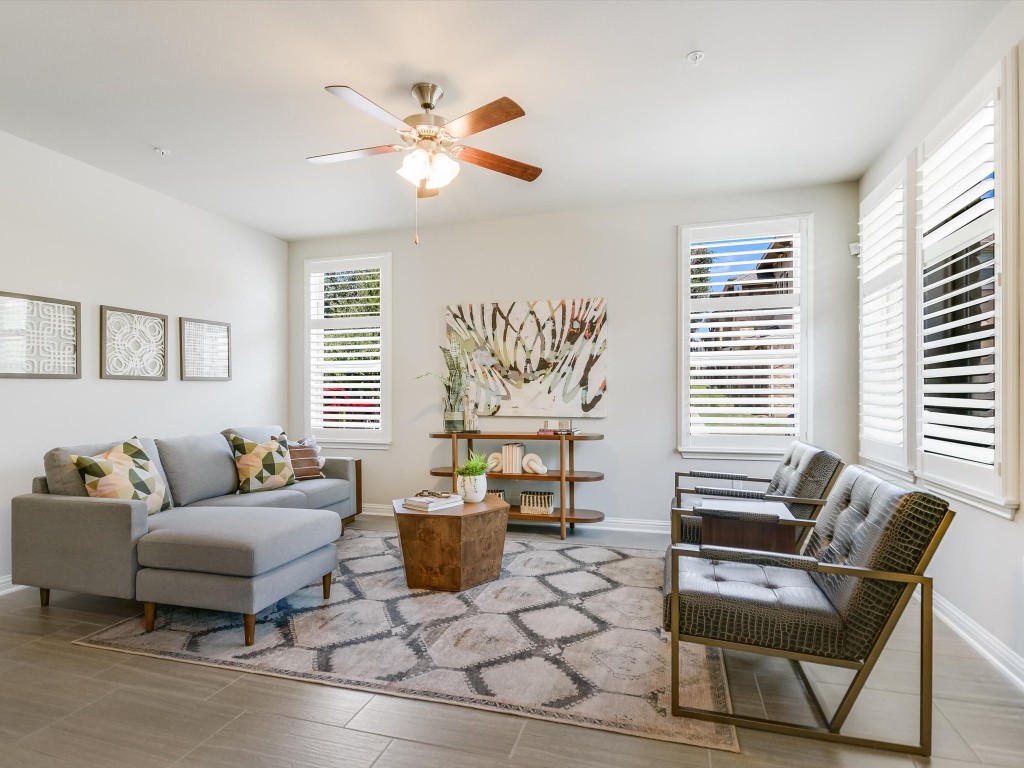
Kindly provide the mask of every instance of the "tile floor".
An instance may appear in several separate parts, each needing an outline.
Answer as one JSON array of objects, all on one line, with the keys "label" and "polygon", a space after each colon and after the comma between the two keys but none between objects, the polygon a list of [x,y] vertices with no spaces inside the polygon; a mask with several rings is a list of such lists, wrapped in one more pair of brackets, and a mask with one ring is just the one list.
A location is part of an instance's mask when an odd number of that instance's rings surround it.
[{"label": "tile floor", "polygon": [[[982,764],[1024,767],[1024,695],[941,622],[936,622],[934,752],[931,760],[744,730],[739,731],[742,754],[725,753],[428,702],[414,701],[74,646],[69,641],[141,611],[133,602],[54,592],[49,609],[39,609],[36,590],[22,590],[0,597],[0,768],[185,766],[192,768],[228,768],[232,766],[382,768],[663,768],[819,768],[829,766],[876,768],[968,768]],[[916,732],[917,603],[912,603],[853,713],[847,727],[857,735],[913,740]],[[811,708],[787,661],[743,654],[728,654],[727,665],[735,709],[750,714],[812,719]],[[668,537],[577,527],[576,541],[663,548]],[[836,668],[806,667],[825,701],[835,704],[850,673]],[[392,528],[391,519],[363,516],[355,527]],[[518,532],[548,538],[550,527],[515,526]]]}]

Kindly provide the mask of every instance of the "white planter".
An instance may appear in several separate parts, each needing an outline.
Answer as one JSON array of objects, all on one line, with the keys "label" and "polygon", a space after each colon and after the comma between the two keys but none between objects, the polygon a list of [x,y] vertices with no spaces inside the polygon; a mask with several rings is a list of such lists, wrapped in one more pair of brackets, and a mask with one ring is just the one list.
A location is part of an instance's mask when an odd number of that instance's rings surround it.
[{"label": "white planter", "polygon": [[459,494],[462,495],[465,502],[479,502],[483,500],[486,494],[487,485],[486,480],[486,475],[478,475],[476,476],[459,476],[458,481],[458,486]]}]

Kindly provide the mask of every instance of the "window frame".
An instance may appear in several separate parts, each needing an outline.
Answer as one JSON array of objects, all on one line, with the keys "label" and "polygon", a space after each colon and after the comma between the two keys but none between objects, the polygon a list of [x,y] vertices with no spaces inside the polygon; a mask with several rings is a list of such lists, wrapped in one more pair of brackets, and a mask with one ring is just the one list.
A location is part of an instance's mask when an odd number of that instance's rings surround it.
[{"label": "window frame", "polygon": [[[989,101],[995,101],[995,205],[994,244],[996,279],[995,382],[996,448],[994,465],[989,467],[950,457],[925,452],[923,446],[923,327],[919,309],[916,326],[917,404],[917,477],[922,484],[961,502],[1012,520],[1019,505],[1019,356],[1018,303],[1020,296],[1017,262],[1019,247],[1017,75],[1017,51],[1015,47],[919,145],[917,155],[917,183],[921,181],[920,169],[927,151],[945,142]],[[917,300],[920,308],[923,292],[924,246],[920,211],[915,215],[917,227],[915,239]]]},{"label": "window frame", "polygon": [[[389,251],[381,253],[307,259],[303,264],[302,311],[303,317],[303,419],[305,434],[312,435],[321,445],[365,449],[388,449],[392,441],[392,389],[391,385],[392,315],[392,255]],[[380,267],[380,319],[367,318],[367,327],[380,327],[381,349],[381,430],[316,430],[312,427],[311,339],[313,327],[311,308],[313,300],[310,283],[312,273],[332,270],[347,271],[373,267]]]},{"label": "window frame", "polygon": [[[795,440],[807,440],[812,431],[812,396],[807,374],[811,364],[812,333],[811,308],[811,286],[813,251],[813,213],[794,214],[681,225],[678,228],[677,287],[677,451],[681,457],[689,459],[710,459],[759,460],[782,457],[786,448]],[[750,236],[752,232],[797,232],[800,238],[799,261],[797,272],[798,294],[795,301],[788,305],[799,312],[799,343],[797,397],[799,418],[796,435],[767,436],[754,442],[751,435],[693,435],[689,429],[690,391],[690,336],[689,329],[691,302],[689,281],[691,237],[694,230],[721,230],[721,239]],[[720,309],[732,309],[731,302],[726,301]]]}]

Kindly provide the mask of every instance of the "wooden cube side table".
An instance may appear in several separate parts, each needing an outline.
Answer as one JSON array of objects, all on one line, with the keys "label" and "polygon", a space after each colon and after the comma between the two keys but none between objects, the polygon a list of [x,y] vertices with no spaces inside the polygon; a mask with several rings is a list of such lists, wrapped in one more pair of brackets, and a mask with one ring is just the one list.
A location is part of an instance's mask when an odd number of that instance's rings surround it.
[{"label": "wooden cube side table", "polygon": [[403,499],[393,500],[393,506],[398,526],[407,582],[410,588],[457,592],[499,578],[510,504],[500,499],[488,495],[484,501],[457,506],[431,512],[413,511],[402,506]]}]

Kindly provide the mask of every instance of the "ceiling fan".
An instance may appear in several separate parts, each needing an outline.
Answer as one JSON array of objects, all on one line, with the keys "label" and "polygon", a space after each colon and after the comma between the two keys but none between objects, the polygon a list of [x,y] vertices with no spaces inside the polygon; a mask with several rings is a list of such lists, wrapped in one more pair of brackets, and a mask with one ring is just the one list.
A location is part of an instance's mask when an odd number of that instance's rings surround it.
[{"label": "ceiling fan", "polygon": [[306,158],[312,163],[327,164],[380,154],[409,151],[397,173],[417,187],[417,197],[433,197],[459,173],[459,160],[530,182],[534,181],[542,172],[541,168],[461,144],[461,140],[471,135],[523,116],[526,112],[510,98],[503,97],[451,121],[432,113],[445,91],[439,86],[431,83],[417,83],[410,91],[424,112],[400,119],[349,87],[340,85],[327,86],[326,90],[396,130],[402,142]]}]

